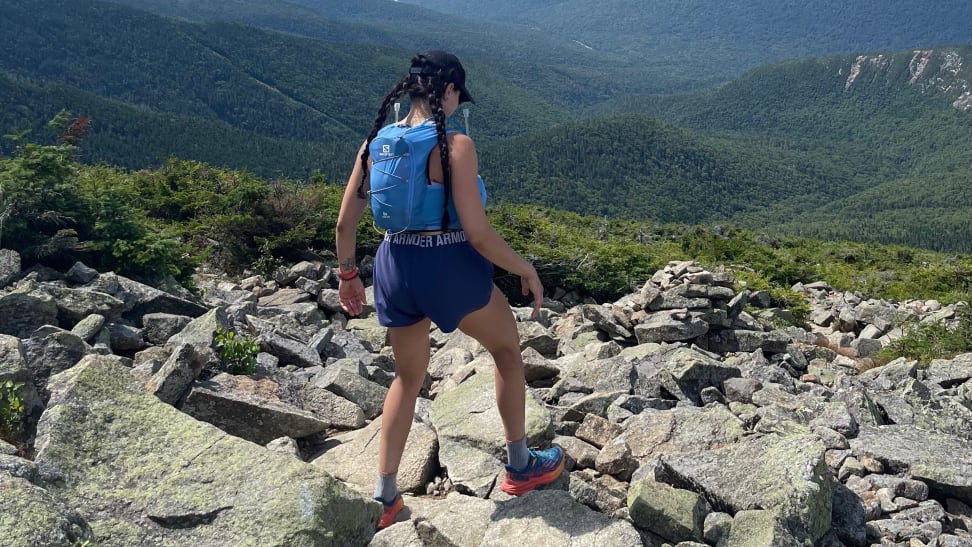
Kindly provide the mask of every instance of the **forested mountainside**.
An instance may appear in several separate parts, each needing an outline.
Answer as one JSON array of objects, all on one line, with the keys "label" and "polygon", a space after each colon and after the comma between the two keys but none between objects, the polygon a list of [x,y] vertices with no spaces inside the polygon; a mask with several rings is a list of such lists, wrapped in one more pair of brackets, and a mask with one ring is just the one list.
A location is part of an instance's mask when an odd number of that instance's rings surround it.
[{"label": "forested mountainside", "polygon": [[[537,93],[520,86],[515,77],[498,68],[508,61],[471,57],[468,82],[477,99],[469,119],[493,202],[542,204],[577,212],[663,222],[724,222],[814,236],[900,243],[949,250],[970,250],[967,180],[972,167],[970,47],[961,46],[795,60],[759,67],[720,87],[690,95],[629,94],[615,88],[600,91],[616,98],[584,109],[564,108],[555,93]],[[264,177],[314,178],[343,183],[355,147],[370,126],[381,98],[414,51],[347,43],[346,36],[320,40],[245,26],[237,22],[193,22],[161,16],[110,2],[49,2],[43,11],[27,0],[11,0],[0,5],[0,32],[8,46],[0,51],[0,90],[11,100],[0,105],[0,130],[14,135],[33,129],[29,139],[54,141],[45,124],[62,108],[93,119],[90,137],[81,144],[80,159],[132,168],[156,166],[173,156],[250,170]],[[238,0],[238,14],[276,13],[288,20],[325,21],[330,4],[307,0],[296,3]],[[406,16],[422,9],[371,0],[347,7],[349,36],[383,20],[383,7]],[[198,18],[218,19],[218,2],[160,4],[151,0],[126,0]],[[543,84],[550,90],[586,85],[566,72]],[[4,140],[0,151],[11,154],[15,143]]]},{"label": "forested mountainside", "polygon": [[[116,166],[135,169],[161,165],[171,157],[190,158],[216,165],[244,168],[265,177],[287,176],[305,178],[315,171],[330,167],[328,173],[336,176],[339,171],[346,170],[356,147],[353,140],[342,142],[314,142],[262,136],[222,121],[173,113],[154,111],[117,100],[104,98],[65,84],[10,78],[0,74],[0,95],[10,102],[0,104],[0,133],[12,135],[23,134],[23,141],[53,143],[57,134],[46,126],[63,108],[91,119],[90,134],[80,145],[79,159],[91,163],[105,162]],[[0,154],[13,154],[17,141],[3,138],[0,142]]]},{"label": "forested mountainside", "polygon": [[779,201],[752,215],[746,214],[735,219],[754,226],[782,226],[789,232],[808,236],[891,242],[945,249],[966,249],[972,238],[972,193],[968,192],[972,172],[972,48],[962,46],[879,54],[844,56],[789,62],[758,69],[719,89],[700,95],[628,101],[627,110],[651,113],[682,126],[725,137],[763,142],[768,146],[812,153],[815,165],[840,164],[853,174],[846,188],[850,193],[832,192],[832,197],[815,205],[799,198]]},{"label": "forested mountainside", "polygon": [[511,83],[560,106],[580,106],[594,104],[621,93],[669,92],[686,85],[664,76],[667,71],[661,70],[655,78],[644,78],[645,66],[610,52],[593,51],[563,36],[540,33],[522,25],[489,22],[442,14],[391,0],[293,0],[286,2],[274,0],[204,0],[193,2],[171,2],[167,0],[110,0],[116,3],[186,20],[235,22],[258,28],[275,30],[348,46],[363,56],[359,62],[365,62],[374,47],[399,49],[406,55],[425,49],[441,48],[456,52],[471,69],[469,74],[471,83],[477,90],[499,81]]},{"label": "forested mountainside", "polygon": [[[341,141],[354,137],[370,127],[382,96],[394,84],[410,54],[398,50],[354,47],[259,30],[230,23],[194,24],[166,18],[104,2],[75,3],[64,0],[55,0],[39,11],[29,0],[11,0],[0,5],[0,32],[7,46],[0,52],[0,70],[17,77],[60,82],[108,98],[156,111],[218,120],[261,135],[309,141]],[[483,110],[500,112],[535,128],[541,119],[553,117],[554,109],[494,74],[482,70],[479,76],[492,82],[478,87]],[[480,134],[504,136],[517,129],[506,120],[486,115],[476,117]]]},{"label": "forested mountainside", "polygon": [[836,163],[813,166],[812,158],[803,153],[775,149],[767,153],[766,147],[716,138],[704,137],[657,121],[646,116],[631,115],[570,122],[527,136],[490,144],[484,148],[482,164],[489,188],[499,200],[526,202],[584,213],[673,222],[697,223],[728,219],[739,213],[758,210],[780,200],[798,196],[802,199],[819,199],[841,187],[851,174]]}]

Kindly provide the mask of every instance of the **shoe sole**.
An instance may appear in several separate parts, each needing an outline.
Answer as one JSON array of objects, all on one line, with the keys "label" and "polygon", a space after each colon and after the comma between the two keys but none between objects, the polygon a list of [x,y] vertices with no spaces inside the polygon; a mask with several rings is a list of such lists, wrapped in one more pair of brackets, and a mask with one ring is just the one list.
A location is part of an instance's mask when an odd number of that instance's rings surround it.
[{"label": "shoe sole", "polygon": [[540,486],[551,483],[559,477],[564,468],[565,462],[565,458],[561,457],[560,462],[556,468],[545,474],[525,481],[510,482],[506,477],[501,485],[501,490],[506,493],[515,496],[519,496],[531,491]]}]

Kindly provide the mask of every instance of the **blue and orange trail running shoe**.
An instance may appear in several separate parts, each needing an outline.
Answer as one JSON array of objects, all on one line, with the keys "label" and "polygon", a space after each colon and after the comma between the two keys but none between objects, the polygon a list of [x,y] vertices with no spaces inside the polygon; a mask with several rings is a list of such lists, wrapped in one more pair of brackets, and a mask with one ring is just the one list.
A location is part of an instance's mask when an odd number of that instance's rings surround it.
[{"label": "blue and orange trail running shoe", "polygon": [[521,470],[515,470],[507,466],[505,476],[501,486],[502,491],[514,496],[520,496],[535,489],[536,487],[550,483],[557,479],[563,470],[565,462],[564,454],[561,448],[556,445],[544,450],[529,449],[530,457],[527,466]]},{"label": "blue and orange trail running shoe", "polygon": [[381,502],[383,507],[383,511],[380,519],[378,525],[379,530],[386,528],[392,524],[393,524],[397,516],[404,506],[404,501],[400,492],[391,502],[387,502],[380,498],[373,498],[377,501]]}]

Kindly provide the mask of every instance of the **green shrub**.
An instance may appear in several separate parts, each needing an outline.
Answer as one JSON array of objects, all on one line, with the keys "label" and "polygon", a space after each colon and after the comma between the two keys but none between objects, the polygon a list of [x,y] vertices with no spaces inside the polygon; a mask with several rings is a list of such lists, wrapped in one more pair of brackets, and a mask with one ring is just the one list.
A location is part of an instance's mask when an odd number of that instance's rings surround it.
[{"label": "green shrub", "polygon": [[[657,256],[639,237],[639,226],[632,222],[614,219],[591,219],[576,214],[539,208],[504,205],[488,211],[492,224],[517,252],[533,263],[545,288],[549,291],[558,287],[600,300],[614,299],[641,286],[669,258]],[[497,283],[514,299],[519,298],[519,281],[501,273]]]},{"label": "green shrub", "polygon": [[82,228],[80,236],[85,243],[85,249],[81,255],[88,264],[98,269],[118,271],[144,279],[157,280],[170,275],[183,282],[187,282],[198,263],[198,257],[189,246],[182,242],[182,234],[171,226],[149,218],[139,204],[135,178],[126,172],[104,166],[82,167],[77,178],[80,197],[86,209],[88,221]]},{"label": "green shrub", "polygon": [[972,305],[965,305],[958,309],[958,324],[950,329],[944,322],[924,322],[912,321],[902,325],[905,331],[903,336],[878,353],[877,358],[885,362],[901,357],[911,360],[916,360],[924,366],[934,359],[949,359],[959,354],[972,351]]},{"label": "green shrub", "polygon": [[275,257],[271,251],[269,241],[263,240],[260,245],[259,257],[252,263],[252,269],[258,274],[267,279],[272,279],[275,271],[280,267],[284,265],[284,261],[277,257]]},{"label": "green shrub", "polygon": [[0,439],[13,443],[18,442],[22,430],[25,410],[24,401],[21,394],[23,383],[15,383],[10,379],[0,383]]},{"label": "green shrub", "polygon": [[[80,259],[97,269],[110,270],[149,281],[157,281],[169,275],[185,282],[192,274],[198,262],[186,246],[181,243],[179,234],[149,219],[138,198],[138,181],[124,171],[105,166],[84,166],[76,162],[76,144],[84,135],[70,132],[80,121],[66,125],[68,130],[57,145],[20,144],[13,157],[0,159],[0,236],[5,247],[21,252],[27,265],[40,261],[60,268]],[[61,113],[59,119],[69,115]]]},{"label": "green shrub", "polygon": [[256,358],[260,351],[260,347],[257,341],[251,337],[245,336],[237,336],[235,332],[218,328],[216,332],[216,345],[221,353],[220,370],[231,374],[252,375],[256,370]]},{"label": "green shrub", "polygon": [[172,159],[158,170],[137,172],[131,176],[138,193],[138,200],[147,217],[160,224],[167,226],[179,240],[191,246],[193,252],[223,270],[235,273],[243,269],[256,255],[255,237],[266,231],[266,222],[259,212],[259,207],[269,193],[268,185],[262,180],[249,173],[216,168],[199,162]]},{"label": "green shrub", "polygon": [[[267,220],[266,229],[255,238],[260,243],[261,257],[266,250],[273,256],[291,261],[302,259],[302,254],[309,251],[319,254],[327,254],[333,251],[336,225],[345,188],[338,185],[318,183],[311,184],[295,181],[280,180],[270,182],[270,192],[259,208],[260,215]],[[358,224],[356,236],[358,254],[375,254],[384,234],[375,229],[372,222],[370,208],[365,209],[362,221]]]},{"label": "green shrub", "polygon": [[755,272],[748,268],[735,268],[733,272],[737,282],[737,291],[748,288],[753,291],[765,290],[769,292],[772,304],[777,307],[785,309],[792,313],[797,324],[804,326],[811,310],[810,304],[808,303],[804,294],[795,291],[789,286],[783,286],[768,279],[760,272]]},{"label": "green shrub", "polygon": [[42,256],[45,248],[61,229],[74,227],[84,223],[86,215],[82,207],[76,182],[76,168],[74,162],[75,147],[68,145],[45,146],[29,143],[17,147],[17,156],[0,161],[0,185],[3,189],[4,208],[7,213],[3,229],[4,245],[19,252],[28,259]]},{"label": "green shrub", "polygon": [[786,309],[792,313],[799,324],[805,324],[808,317],[811,311],[810,305],[807,301],[805,295],[788,288],[775,287],[770,290],[771,300],[777,306]]}]

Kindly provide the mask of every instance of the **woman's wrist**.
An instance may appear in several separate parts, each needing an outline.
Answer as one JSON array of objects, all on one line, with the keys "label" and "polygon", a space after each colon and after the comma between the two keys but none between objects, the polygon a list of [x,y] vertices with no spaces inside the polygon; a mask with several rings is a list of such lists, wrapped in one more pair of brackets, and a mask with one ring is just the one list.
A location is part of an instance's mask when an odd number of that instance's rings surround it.
[{"label": "woman's wrist", "polygon": [[355,278],[358,274],[358,270],[354,256],[350,256],[344,260],[339,261],[337,271],[338,276],[343,279],[348,280]]},{"label": "woman's wrist", "polygon": [[528,261],[519,257],[519,262],[515,272],[510,272],[522,277],[528,277],[535,274],[535,270],[532,264]]},{"label": "woman's wrist", "polygon": [[353,267],[350,271],[347,271],[342,268],[338,268],[338,276],[340,280],[345,281],[349,281],[359,277],[359,270],[357,267]]}]

